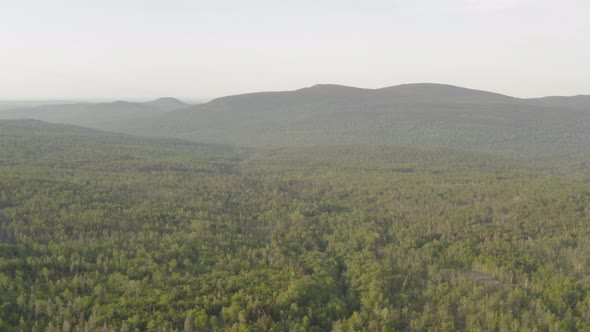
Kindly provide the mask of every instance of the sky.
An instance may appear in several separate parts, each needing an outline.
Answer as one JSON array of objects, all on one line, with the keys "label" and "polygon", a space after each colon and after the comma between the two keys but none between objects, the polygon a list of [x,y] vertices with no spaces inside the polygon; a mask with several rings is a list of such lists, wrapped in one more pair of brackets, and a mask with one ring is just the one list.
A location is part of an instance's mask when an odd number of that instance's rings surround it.
[{"label": "sky", "polygon": [[169,96],[190,100],[259,91],[292,90],[320,83],[340,84],[368,88],[376,88],[407,83],[429,82],[449,84],[497,92],[519,97],[590,94],[590,0],[574,0],[304,0],[193,1],[173,0],[0,0],[0,100],[45,99],[119,99],[138,100]]}]

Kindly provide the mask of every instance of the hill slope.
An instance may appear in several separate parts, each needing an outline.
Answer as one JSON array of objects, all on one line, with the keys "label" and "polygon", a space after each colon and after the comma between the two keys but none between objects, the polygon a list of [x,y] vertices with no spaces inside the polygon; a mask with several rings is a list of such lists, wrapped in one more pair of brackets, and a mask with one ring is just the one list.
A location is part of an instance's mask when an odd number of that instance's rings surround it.
[{"label": "hill slope", "polygon": [[440,147],[484,152],[513,156],[567,156],[590,153],[590,96],[556,97],[521,99],[495,93],[440,84],[408,84],[376,89],[364,89],[339,85],[321,84],[293,91],[261,92],[217,98],[205,104],[189,105],[172,98],[162,98],[146,103],[116,102],[111,103],[51,105],[0,112],[0,118],[32,118],[50,122],[75,124],[93,128],[134,134],[181,138],[202,142],[232,144],[251,147],[270,147],[336,145],[404,145]]},{"label": "hill slope", "polygon": [[[212,144],[203,144],[170,138],[159,138],[139,137],[123,134],[103,131],[71,125],[55,124],[46,123],[38,120],[0,120],[0,166],[9,166],[26,165],[27,167],[81,169],[115,169],[123,166],[126,170],[160,168],[164,169],[175,168],[180,163],[190,164],[191,168],[185,170],[206,168],[212,170],[217,167],[206,161],[211,155],[223,159],[227,155],[233,156],[235,149],[229,146]],[[227,168],[220,163],[219,167]]]},{"label": "hill slope", "polygon": [[482,151],[513,155],[565,155],[590,152],[590,102],[585,97],[569,97],[530,99],[521,99],[488,92],[437,84],[409,84],[373,90],[331,85],[319,85],[294,91],[256,93],[218,98],[208,103],[142,120],[124,123],[115,129],[126,132],[179,137],[211,142],[219,142],[251,146],[271,146],[357,144],[438,146]]}]

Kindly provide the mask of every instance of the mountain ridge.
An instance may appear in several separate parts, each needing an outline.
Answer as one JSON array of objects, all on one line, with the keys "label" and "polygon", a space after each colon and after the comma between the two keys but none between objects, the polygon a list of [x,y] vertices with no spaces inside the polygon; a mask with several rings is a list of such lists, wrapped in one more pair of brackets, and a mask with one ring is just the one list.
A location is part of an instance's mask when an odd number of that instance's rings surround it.
[{"label": "mountain ridge", "polygon": [[[39,118],[44,121],[70,123],[98,129],[148,136],[171,137],[209,143],[228,144],[247,147],[309,146],[350,144],[383,145],[409,145],[443,147],[492,153],[511,156],[548,155],[567,156],[580,153],[590,153],[590,97],[583,95],[568,97],[518,98],[497,93],[437,83],[411,83],[375,89],[368,89],[332,84],[319,84],[295,90],[258,92],[216,98],[206,103],[194,105],[181,104],[174,98],[166,97],[145,103],[126,103],[110,104],[110,111],[98,116],[94,114],[97,106],[87,106],[85,122],[60,108],[52,118]],[[165,105],[169,109],[159,109],[149,104]],[[120,106],[119,110],[112,110],[113,106]]]},{"label": "mountain ridge", "polygon": [[[476,95],[480,97],[485,96],[508,100],[526,100],[524,99],[487,91],[466,88],[453,85],[436,83],[410,83],[371,89],[335,84],[319,84],[294,90],[274,91],[266,91],[246,93],[219,97],[210,101],[210,103],[218,103],[230,99],[237,99],[259,97],[274,97],[282,95],[289,94],[296,96],[300,96],[305,94],[317,96],[330,96],[337,95],[349,99],[352,97],[375,98],[383,97],[384,94],[393,94],[393,97],[403,97],[420,95],[423,96],[432,96],[434,91],[440,94],[441,90],[448,92],[454,91],[456,95],[460,92],[464,94],[468,93]],[[345,96],[345,94],[354,94],[351,96]]]},{"label": "mountain ridge", "polygon": [[296,90],[261,92],[221,97],[206,103],[121,125],[120,130],[143,135],[150,134],[203,141],[250,146],[271,146],[355,144],[415,145],[436,146],[490,152],[507,155],[565,155],[590,152],[590,137],[587,133],[590,126],[590,104],[580,97],[566,97],[547,99],[519,98],[491,92],[435,83],[413,83],[375,89],[368,89],[332,84],[320,84]]},{"label": "mountain ridge", "polygon": [[70,124],[93,128],[110,130],[118,123],[144,117],[150,117],[191,106],[177,99],[169,97],[165,97],[145,102],[135,102],[120,100],[109,102],[105,102],[54,104],[8,109],[0,111],[0,119],[11,119],[28,118],[41,120],[46,122]]}]

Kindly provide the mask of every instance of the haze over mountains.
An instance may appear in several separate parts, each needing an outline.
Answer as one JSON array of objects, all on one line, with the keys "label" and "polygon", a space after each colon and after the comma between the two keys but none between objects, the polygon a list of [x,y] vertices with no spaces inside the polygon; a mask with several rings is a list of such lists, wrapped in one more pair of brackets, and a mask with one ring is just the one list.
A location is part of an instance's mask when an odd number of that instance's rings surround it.
[{"label": "haze over mountains", "polygon": [[0,110],[0,118],[5,119],[9,119],[30,118],[55,123],[73,124],[98,129],[108,129],[118,125],[121,122],[128,121],[142,117],[149,117],[164,113],[172,110],[184,108],[190,106],[174,98],[166,97],[147,102],[136,102],[118,101],[106,103],[78,103],[56,104],[28,107],[22,107],[5,110]]},{"label": "haze over mountains", "polygon": [[353,144],[435,146],[481,151],[514,156],[529,156],[570,155],[590,153],[590,96],[554,97],[523,99],[495,93],[439,84],[407,84],[378,89],[366,89],[335,85],[322,84],[293,91],[264,92],[222,97],[203,104],[189,105],[172,98],[165,98],[146,103],[119,102],[100,104],[54,105],[0,112],[1,118],[33,118],[51,122],[68,123],[127,133],[181,138],[210,143],[224,143],[242,146],[296,146]]}]

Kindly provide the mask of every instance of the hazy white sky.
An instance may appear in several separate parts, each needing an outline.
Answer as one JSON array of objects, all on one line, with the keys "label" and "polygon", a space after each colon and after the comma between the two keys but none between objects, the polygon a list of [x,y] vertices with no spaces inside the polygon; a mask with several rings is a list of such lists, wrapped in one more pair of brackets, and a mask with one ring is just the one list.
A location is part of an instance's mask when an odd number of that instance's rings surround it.
[{"label": "hazy white sky", "polygon": [[203,98],[264,90],[289,90],[320,83],[331,83],[373,88],[413,82],[438,82],[494,91],[522,97],[549,95],[590,94],[590,0],[580,0],[297,0],[200,1],[166,0],[0,0],[0,99],[56,98],[63,99],[103,98],[132,99],[171,96],[182,98]]}]

